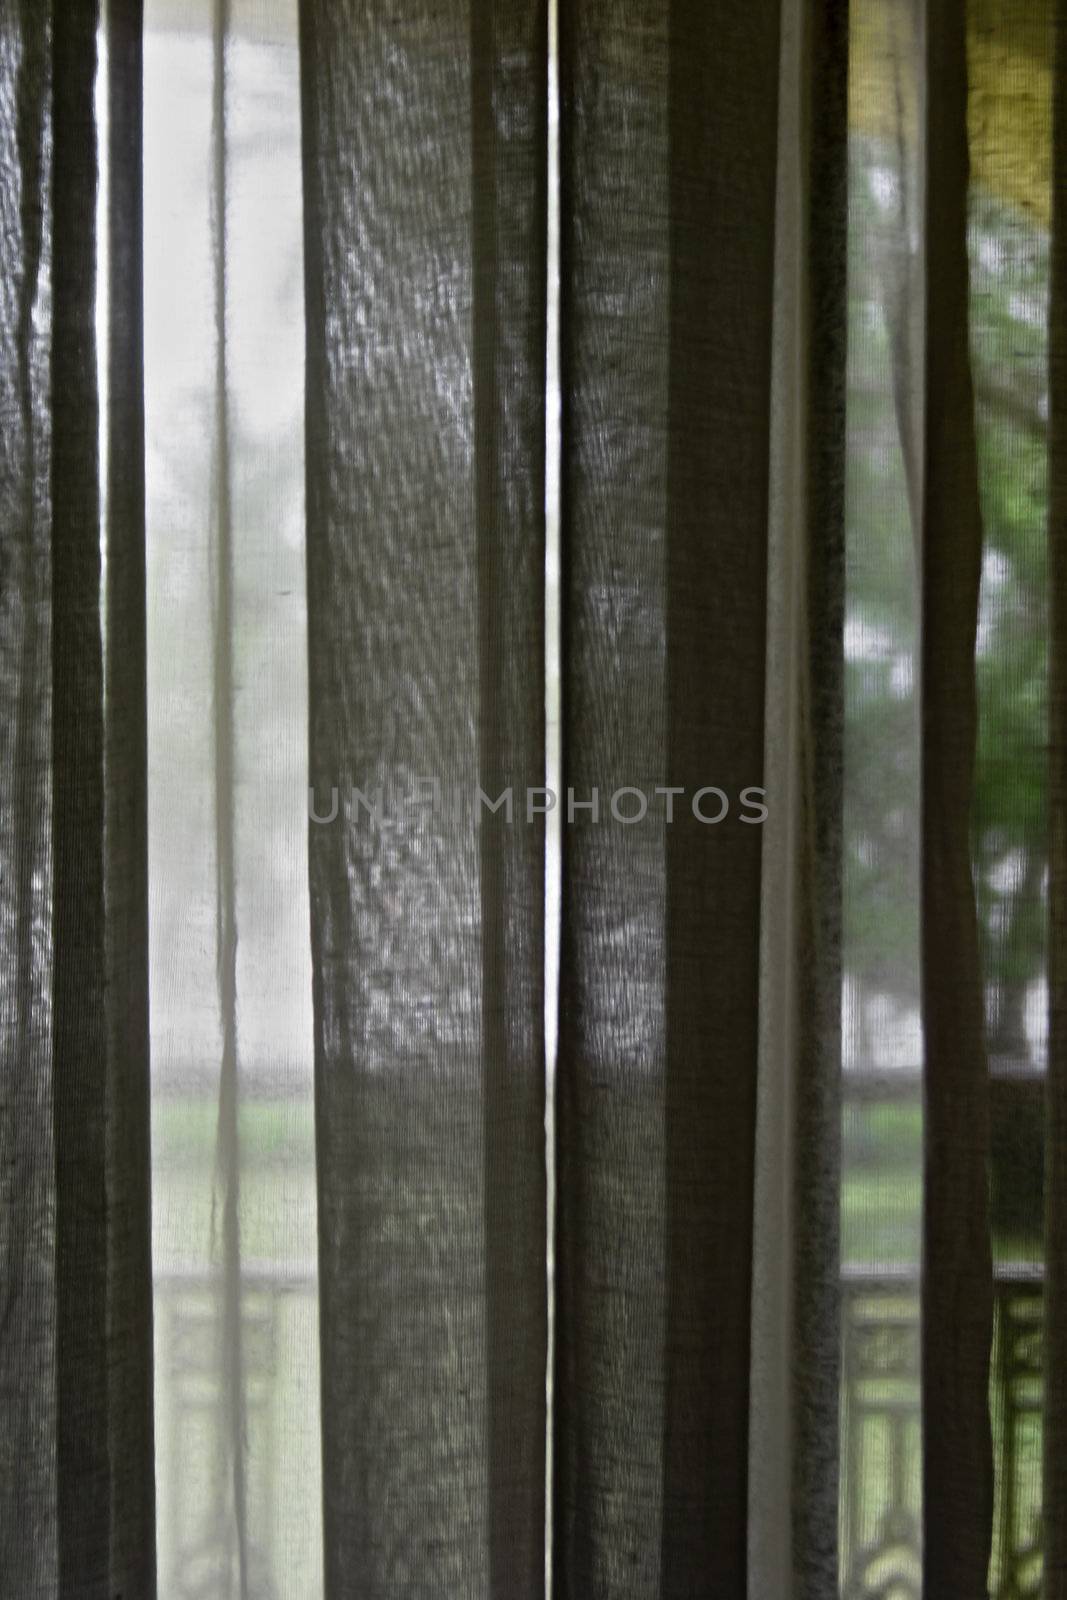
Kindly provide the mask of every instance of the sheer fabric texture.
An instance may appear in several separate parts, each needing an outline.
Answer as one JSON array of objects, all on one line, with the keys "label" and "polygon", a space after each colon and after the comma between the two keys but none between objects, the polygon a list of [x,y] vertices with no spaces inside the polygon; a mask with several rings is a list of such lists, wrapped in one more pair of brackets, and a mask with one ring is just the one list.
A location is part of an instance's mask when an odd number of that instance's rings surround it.
[{"label": "sheer fabric texture", "polygon": [[[544,1582],[545,1209],[543,1000],[543,828],[525,816],[525,793],[543,774],[544,388],[546,13],[537,2],[363,7],[334,0],[303,8],[301,34],[304,122],[311,787],[323,816],[336,792],[343,815],[310,831],[322,1314],[334,1335],[323,1342],[323,1434],[327,1592],[338,1595],[539,1594]],[[479,789],[494,803],[509,786],[518,791],[517,814],[476,809]],[[384,824],[368,816],[354,790],[389,810]]]},{"label": "sheer fabric texture", "polygon": [[[4,1425],[0,1457],[0,1584],[11,1595],[151,1593],[154,1585],[153,1456],[148,1164],[148,1080],[143,458],[140,313],[140,14],[135,3],[108,7],[113,47],[103,85],[116,177],[98,235],[97,184],[96,12],[92,6],[5,6],[0,40],[2,176],[3,503],[3,944],[2,1299],[0,1367]],[[105,331],[111,437],[123,441],[122,460],[99,451],[100,369],[95,353],[95,253],[106,236],[113,268],[112,312]],[[100,559],[102,485],[110,559],[104,576]],[[111,623],[106,642],[100,625],[103,596]]]},{"label": "sheer fabric texture", "polygon": [[1046,0],[145,0],[9,0],[0,10],[0,698],[0,1397],[0,1593],[25,1600],[281,1600],[594,1600],[1067,1597],[1067,222],[1067,4]]}]

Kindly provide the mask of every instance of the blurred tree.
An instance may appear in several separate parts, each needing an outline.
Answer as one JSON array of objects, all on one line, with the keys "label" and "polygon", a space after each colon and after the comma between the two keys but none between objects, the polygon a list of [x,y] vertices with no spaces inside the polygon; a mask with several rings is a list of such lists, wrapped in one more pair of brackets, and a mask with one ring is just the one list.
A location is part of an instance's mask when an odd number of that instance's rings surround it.
[{"label": "blurred tree", "polygon": [[[1045,453],[1047,232],[1027,211],[975,187],[971,219],[972,340],[985,546],[977,667],[980,721],[973,850],[985,969],[990,1057],[998,1073],[1034,1061],[1026,1011],[1044,971],[1046,672],[1045,613],[1046,458]],[[881,139],[854,139],[851,203],[846,792],[846,965],[861,1019],[857,1051],[873,1060],[875,1033],[864,1034],[872,998],[914,1010],[918,996],[918,709],[916,695],[916,572],[899,400],[902,355],[892,336],[902,237],[901,153]],[[1040,1231],[1043,1124],[1040,1084],[995,1085],[994,1213],[999,1233],[1033,1238]]]}]

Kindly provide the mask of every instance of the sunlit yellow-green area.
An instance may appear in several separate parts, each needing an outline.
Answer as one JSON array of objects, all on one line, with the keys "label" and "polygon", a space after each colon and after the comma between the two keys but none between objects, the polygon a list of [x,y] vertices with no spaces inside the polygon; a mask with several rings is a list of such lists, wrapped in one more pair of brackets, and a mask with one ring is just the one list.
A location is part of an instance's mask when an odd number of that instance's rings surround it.
[{"label": "sunlit yellow-green area", "polygon": [[[1053,0],[971,0],[968,10],[969,114],[973,179],[990,192],[1019,207],[1047,226],[1050,214],[1051,108],[1051,69],[1053,45]],[[894,56],[906,56],[914,49],[916,0],[868,0],[850,7],[850,121],[854,131],[895,141],[898,136],[903,105],[905,126],[916,128],[914,79],[893,69]]]}]

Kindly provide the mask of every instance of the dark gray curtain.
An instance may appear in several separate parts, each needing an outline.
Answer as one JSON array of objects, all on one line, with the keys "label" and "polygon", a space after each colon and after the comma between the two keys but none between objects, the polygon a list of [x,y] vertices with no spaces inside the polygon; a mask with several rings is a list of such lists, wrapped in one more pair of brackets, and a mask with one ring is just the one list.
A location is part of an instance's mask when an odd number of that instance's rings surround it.
[{"label": "dark gray curtain", "polygon": [[0,1373],[4,1423],[0,1454],[0,1590],[13,1596],[146,1596],[154,1593],[145,832],[144,582],[140,311],[140,9],[116,0],[109,8],[112,190],[108,224],[112,262],[109,350],[112,455],[107,464],[107,644],[102,629],[99,415],[95,326],[97,140],[93,105],[98,17],[95,4],[9,4],[0,17],[3,409],[2,763],[3,1031]]},{"label": "dark gray curtain", "polygon": [[[838,1584],[838,1522],[842,1469],[839,1443],[841,1275],[840,1243],[843,852],[846,377],[847,364],[848,112],[849,18],[846,3],[801,3],[799,204],[805,221],[804,294],[797,319],[805,357],[800,374],[802,495],[796,512],[806,598],[797,672],[801,688],[800,785],[804,797],[794,867],[800,881],[802,914],[793,941],[797,1001],[792,1236],[783,1244],[790,1258],[792,1290],[790,1406],[793,1430],[789,1548],[797,1600],[817,1600]],[[774,883],[764,886],[763,913],[775,916]]]},{"label": "dark gray curtain", "polygon": [[1044,1600],[1064,1600],[1067,1595],[1067,1360],[1063,1359],[1067,1346],[1067,4],[1059,0],[1054,10],[1052,162],[1052,223],[1049,314],[1049,484],[1048,497],[1049,655],[1049,936],[1048,959],[1050,1010],[1047,1092],[1045,1373],[1044,1480]]},{"label": "dark gray curtain", "polygon": [[[322,1345],[326,1584],[331,1599],[492,1593],[517,1599],[543,1592],[546,1302],[543,1003],[543,827],[525,823],[525,787],[543,782],[544,388],[546,13],[541,0],[446,0],[446,4],[306,0],[301,9],[307,306],[307,524],[311,785],[322,815],[336,787],[342,812],[332,825],[310,824]],[[352,788],[385,791],[388,825],[345,810]],[[470,812],[477,786],[493,801],[514,785],[516,812]],[[421,782],[429,803],[397,814]]]},{"label": "dark gray curtain", "polygon": [[961,1596],[986,1593],[992,1540],[993,1457],[989,1402],[993,1301],[989,1206],[990,1126],[983,995],[970,841],[977,730],[975,660],[983,545],[969,337],[967,222],[969,166],[968,139],[967,4],[929,3],[920,32],[925,210],[921,250],[923,286],[922,458],[917,537],[921,576],[921,985],[924,1040],[924,1213],[922,1277],[923,1561],[929,1595]]},{"label": "dark gray curtain", "polygon": [[[564,830],[559,1087],[554,1547],[556,1592],[563,1596],[747,1594],[751,1524],[749,1452],[778,1446],[749,1438],[754,1194],[760,1040],[761,830],[741,821],[740,791],[764,783],[765,695],[787,693],[787,683],[765,681],[780,41],[778,8],[576,0],[561,10],[564,784],[584,803],[599,787],[601,818],[577,809]],[[786,1298],[797,1501],[753,1508],[757,1524],[776,1523],[800,1594],[836,1588],[838,938],[842,631],[846,7],[799,6],[789,45],[803,56],[804,80],[788,137],[800,136],[798,248],[809,250],[797,306],[813,399],[799,516],[804,622],[780,657],[803,678],[805,783],[798,783],[800,946],[789,953],[807,998],[787,1064],[802,1130],[785,1203],[792,1237],[767,1247],[791,1281],[794,1250],[806,1271]],[[643,821],[624,827],[607,814],[610,793],[628,785],[657,796]],[[728,817],[711,827],[694,817],[691,800],[706,785],[730,797]],[[790,580],[772,573],[788,611]],[[803,384],[786,409],[807,403]]]}]

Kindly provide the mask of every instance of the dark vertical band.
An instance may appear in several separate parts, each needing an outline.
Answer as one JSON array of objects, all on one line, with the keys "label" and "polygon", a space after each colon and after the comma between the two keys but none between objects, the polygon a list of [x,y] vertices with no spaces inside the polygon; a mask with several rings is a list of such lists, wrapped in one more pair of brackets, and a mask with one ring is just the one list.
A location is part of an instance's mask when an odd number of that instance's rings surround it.
[{"label": "dark vertical band", "polygon": [[[547,184],[547,6],[544,0],[520,7],[507,0],[471,5],[472,310],[471,314],[479,671],[479,786],[492,803],[510,787],[521,807],[527,786],[543,782],[544,668],[544,425]],[[481,816],[479,846],[481,935],[488,1517],[490,1596],[530,1600],[544,1590],[546,1290],[544,1116],[543,941],[530,936],[541,927],[544,889],[544,824],[486,809]],[[520,239],[529,255],[517,271],[510,254]]]},{"label": "dark vertical band", "polygon": [[793,1529],[797,1600],[816,1600],[835,1591],[838,1581],[840,1322],[841,1025],[843,848],[846,383],[847,376],[848,114],[849,21],[847,0],[809,0],[805,6],[806,46],[804,95],[807,108],[807,393],[806,440],[807,697],[800,740],[806,813],[802,822],[805,923],[800,932],[795,1146],[794,1391]]},{"label": "dark vertical band", "polygon": [[1043,1523],[1044,1541],[1044,1594],[1047,1600],[1067,1600],[1067,4],[1060,0],[1054,7],[1051,266],[1049,296],[1048,549],[1049,617],[1049,916],[1048,940],[1049,1040],[1048,1048],[1045,1273],[1045,1378]]},{"label": "dark vertical band", "polygon": [[[771,340],[774,265],[779,7],[672,0],[670,36],[669,186],[670,268],[666,600],[668,781],[693,793],[714,785],[731,797],[731,813],[713,826],[681,806],[666,836],[666,1175],[667,1281],[661,1595],[668,1600],[704,1593],[741,1599],[747,1588],[747,1488],[751,1281],[759,998],[760,829],[742,821],[736,799],[746,787],[762,785]],[[713,793],[702,802],[705,815],[715,816],[721,803]]]},{"label": "dark vertical band", "polygon": [[113,1588],[133,1600],[155,1595],[155,1473],[152,1387],[153,1359],[151,1245],[148,965],[146,628],[142,246],[143,0],[107,0],[106,23],[108,90],[108,406],[106,492],[105,788],[108,1035],[110,1058],[108,1103],[110,1373]]},{"label": "dark vertical band", "polygon": [[53,1011],[53,1127],[55,1170],[55,1305],[56,1476],[59,1595],[109,1594],[112,1509],[108,1331],[108,1189],[107,1162],[108,1036],[105,984],[104,754],[97,386],[95,338],[97,147],[94,100],[98,14],[93,0],[56,6],[52,23],[53,108],[51,442],[52,534],[52,805],[54,940]]},{"label": "dark vertical band", "polygon": [[925,1590],[940,1600],[969,1600],[986,1592],[992,1528],[993,1472],[988,1390],[992,1326],[992,1277],[988,1195],[989,1117],[983,998],[970,844],[977,719],[974,664],[982,554],[982,534],[969,345],[967,74],[966,0],[926,0],[924,78],[925,208],[924,212],[925,332],[923,448],[920,547],[922,570],[921,699],[921,981],[925,1046],[924,1237],[922,1280],[922,1373]]},{"label": "dark vertical band", "polygon": [[0,894],[4,927],[0,990],[3,1087],[0,1091],[0,1325],[0,1407],[6,1423],[0,1434],[0,1591],[16,1593],[56,1590],[54,1439],[54,1264],[51,1246],[55,1173],[52,1153],[50,988],[51,984],[51,803],[49,582],[50,540],[48,461],[48,326],[37,310],[50,267],[50,163],[51,66],[48,10],[30,0],[5,13],[5,47],[0,56],[0,146],[2,153],[0,276],[9,315],[0,320],[0,370],[5,393],[4,449],[0,457],[0,507],[4,519],[0,550]]},{"label": "dark vertical band", "polygon": [[[745,1593],[752,1219],[758,1028],[760,828],[741,820],[741,790],[761,787],[778,71],[778,6],[578,0],[561,11],[561,259],[563,690],[565,786],[559,1083],[554,1582],[566,1600],[600,1592],[655,1600]],[[570,794],[588,808],[597,789],[600,815],[570,813]]]}]

